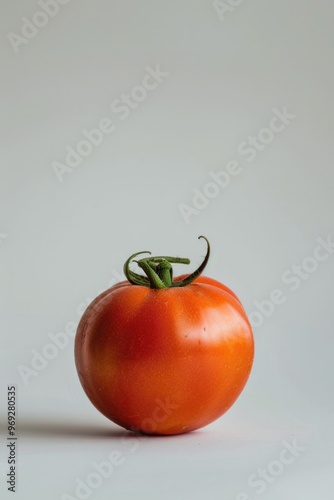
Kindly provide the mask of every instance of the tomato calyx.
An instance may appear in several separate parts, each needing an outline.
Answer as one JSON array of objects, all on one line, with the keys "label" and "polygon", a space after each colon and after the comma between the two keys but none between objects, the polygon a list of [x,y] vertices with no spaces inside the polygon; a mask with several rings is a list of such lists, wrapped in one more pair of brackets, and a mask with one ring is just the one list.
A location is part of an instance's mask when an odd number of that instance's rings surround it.
[{"label": "tomato calyx", "polygon": [[[203,261],[199,267],[192,273],[187,276],[182,280],[178,281],[173,281],[173,269],[172,264],[178,263],[185,264],[190,264],[190,260],[187,258],[163,256],[150,257],[146,257],[139,260],[135,260],[136,256],[146,253],[151,255],[151,252],[147,251],[138,252],[130,256],[124,264],[124,273],[129,282],[134,285],[143,286],[155,289],[161,289],[186,286],[193,282],[197,277],[201,275],[207,264],[210,256],[210,245],[208,239],[204,236],[199,236],[198,239],[205,239],[207,246],[207,251]],[[144,271],[145,275],[138,274],[130,269],[130,262],[136,262],[140,268]]]}]

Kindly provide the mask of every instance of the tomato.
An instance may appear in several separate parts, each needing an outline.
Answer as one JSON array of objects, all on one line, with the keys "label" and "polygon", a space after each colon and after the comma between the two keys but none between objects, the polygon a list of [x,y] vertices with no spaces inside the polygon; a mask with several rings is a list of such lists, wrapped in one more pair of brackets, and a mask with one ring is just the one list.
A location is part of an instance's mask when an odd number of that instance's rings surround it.
[{"label": "tomato", "polygon": [[129,430],[152,434],[178,434],[198,429],[214,421],[226,412],[239,396],[247,381],[252,367],[254,354],[254,342],[252,330],[244,309],[236,295],[224,285],[201,274],[209,258],[210,246],[206,239],[208,248],[206,256],[198,271],[173,279],[171,263],[189,263],[188,259],[165,257],[146,257],[137,262],[147,276],[130,271],[129,264],[137,254],[132,255],[125,264],[124,269],[127,280],[117,284],[101,294],[89,305],[79,323],[75,341],[75,361],[80,381],[89,399],[100,412],[115,423]]}]

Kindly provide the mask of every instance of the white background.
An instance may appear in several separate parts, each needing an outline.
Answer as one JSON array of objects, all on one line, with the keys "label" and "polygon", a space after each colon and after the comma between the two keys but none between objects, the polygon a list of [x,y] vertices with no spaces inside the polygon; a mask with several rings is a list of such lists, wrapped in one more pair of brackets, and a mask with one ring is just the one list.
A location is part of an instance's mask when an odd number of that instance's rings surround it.
[{"label": "white background", "polygon": [[[220,16],[210,0],[69,1],[30,38],[14,47],[8,33],[22,36],[23,16],[31,20],[42,7],[34,0],[1,2],[2,150],[0,196],[1,336],[1,498],[13,498],[7,491],[6,408],[7,384],[18,385],[18,464],[17,499],[60,499],[65,493],[75,497],[76,477],[84,481],[94,470],[93,462],[105,461],[112,451],[119,450],[121,463],[87,498],[97,499],[229,500],[330,498],[333,490],[333,301],[334,253],[327,252],[322,262],[311,261],[318,239],[334,238],[333,217],[333,3],[329,0],[234,1]],[[111,284],[132,252],[149,249],[155,254],[175,254],[192,258],[191,271],[201,260],[206,248],[199,235],[206,234],[212,245],[212,259],[205,273],[227,284],[238,294],[250,316],[257,318],[255,330],[256,354],[252,375],[239,400],[221,419],[201,430],[184,436],[126,439],[121,429],[100,415],[88,401],[78,381],[73,358],[73,339],[41,370],[23,381],[18,366],[31,367],[34,349],[41,353],[54,333],[63,332],[69,322],[78,323],[81,305]],[[53,170],[54,161],[65,163],[66,146],[75,147],[83,138],[82,129],[94,130],[103,118],[112,119],[116,128],[71,172],[64,173],[61,183]],[[148,69],[159,67],[168,75],[124,120],[110,108],[113,102],[142,83]],[[226,171],[226,164],[235,159],[241,169],[224,188],[219,187],[186,222],[179,206],[194,206],[197,191],[208,192],[211,172]],[[295,117],[250,160],[241,143],[261,134],[274,117],[273,109],[284,111]],[[253,316],[257,303],[268,299],[274,289],[280,289],[285,302],[268,308],[268,317]],[[288,441],[300,448],[289,465],[275,465]],[[256,487],[247,482],[263,468],[280,472]],[[310,266],[299,281],[291,282],[293,265]]]}]

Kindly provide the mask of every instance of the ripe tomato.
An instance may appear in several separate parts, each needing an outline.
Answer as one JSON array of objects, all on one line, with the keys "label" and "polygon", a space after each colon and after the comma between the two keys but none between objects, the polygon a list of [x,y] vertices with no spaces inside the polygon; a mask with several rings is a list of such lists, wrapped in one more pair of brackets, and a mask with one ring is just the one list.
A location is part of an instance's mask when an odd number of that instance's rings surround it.
[{"label": "ripe tomato", "polygon": [[130,271],[129,264],[137,254],[132,255],[125,264],[124,269],[127,280],[117,284],[99,295],[88,307],[79,324],[75,341],[75,361],[81,383],[88,397],[98,410],[108,418],[126,429],[155,434],[178,434],[198,429],[210,423],[226,412],[235,401],[244,387],[251,371],[254,353],[254,341],[251,327],[240,301],[230,289],[215,280],[200,275],[208,260],[210,252],[209,241],[207,255],[198,270],[188,276],[172,277],[171,263],[189,263],[188,259],[165,257],[149,257],[139,260],[138,264],[148,277]]}]

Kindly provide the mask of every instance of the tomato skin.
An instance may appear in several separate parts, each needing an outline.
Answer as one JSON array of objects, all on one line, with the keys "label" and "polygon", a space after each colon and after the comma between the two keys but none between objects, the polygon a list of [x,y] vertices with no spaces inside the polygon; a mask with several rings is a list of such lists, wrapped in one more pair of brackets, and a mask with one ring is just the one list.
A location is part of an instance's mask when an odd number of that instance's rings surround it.
[{"label": "tomato skin", "polygon": [[229,409],[244,388],[251,370],[254,356],[254,341],[251,327],[239,299],[224,284],[200,275],[194,282],[186,286],[155,290],[144,286],[133,285],[126,281],[117,284],[97,297],[86,310],[79,324],[75,341],[75,361],[81,383],[88,397],[98,410],[115,423],[127,429],[156,434],[178,434],[198,429],[217,419]]}]

